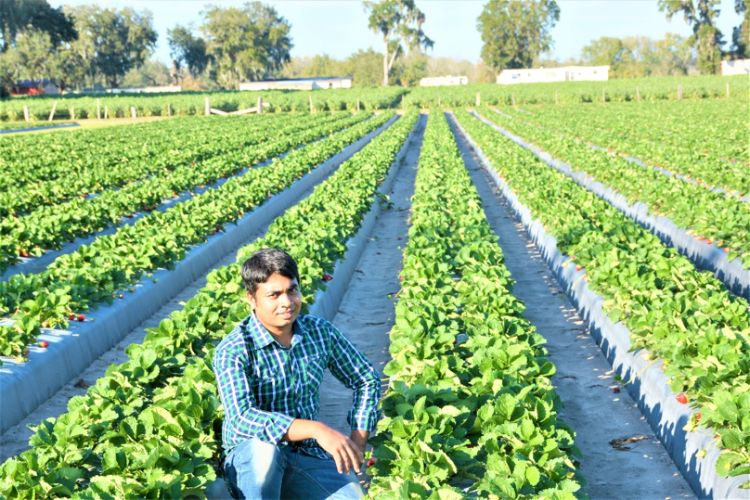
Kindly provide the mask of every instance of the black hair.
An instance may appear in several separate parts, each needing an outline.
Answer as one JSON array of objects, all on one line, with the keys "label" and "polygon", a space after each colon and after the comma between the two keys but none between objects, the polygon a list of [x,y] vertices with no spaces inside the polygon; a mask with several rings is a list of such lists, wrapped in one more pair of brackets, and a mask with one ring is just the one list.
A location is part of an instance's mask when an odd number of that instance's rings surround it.
[{"label": "black hair", "polygon": [[265,248],[254,252],[244,263],[242,269],[242,279],[246,289],[249,293],[254,293],[257,289],[258,284],[266,282],[272,274],[277,273],[290,279],[296,279],[299,284],[299,277],[297,264],[293,258],[284,251],[274,248]]}]

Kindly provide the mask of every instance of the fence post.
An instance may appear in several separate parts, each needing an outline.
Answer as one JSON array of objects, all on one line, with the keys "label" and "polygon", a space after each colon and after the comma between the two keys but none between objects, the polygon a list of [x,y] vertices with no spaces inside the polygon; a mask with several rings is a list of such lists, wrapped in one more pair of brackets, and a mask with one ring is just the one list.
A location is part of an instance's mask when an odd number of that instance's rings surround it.
[{"label": "fence post", "polygon": [[263,110],[263,104],[262,97],[258,97],[257,104],[258,114],[262,114]]},{"label": "fence post", "polygon": [[57,102],[56,99],[53,103],[53,105],[51,111],[49,115],[48,120],[50,122],[53,120],[56,109]]},{"label": "fence post", "polygon": [[70,107],[69,110],[70,114],[70,118],[74,120],[75,120],[75,111],[74,107]]},{"label": "fence post", "polygon": [[729,82],[726,82],[726,97],[729,98],[730,96],[730,86]]},{"label": "fence post", "polygon": [[404,96],[402,93],[401,97],[400,108],[402,112],[404,109]]},{"label": "fence post", "polygon": [[101,102],[99,98],[98,97],[96,101],[97,111],[97,119],[100,119],[101,117]]},{"label": "fence post", "polygon": [[681,84],[679,84],[677,90],[677,99],[680,100],[682,99],[683,95],[683,89]]},{"label": "fence post", "polygon": [[476,94],[476,100],[475,98],[476,105],[478,108],[481,104],[481,98],[479,90]]},{"label": "fence post", "polygon": [[104,119],[107,119],[108,117],[108,106],[105,105],[104,108]]},{"label": "fence post", "polygon": [[24,118],[25,122],[29,122],[30,121],[29,110],[27,105],[24,105],[23,109],[24,113]]},{"label": "fence post", "polygon": [[511,101],[513,106],[517,105],[516,104],[516,102],[514,94],[511,94]]},{"label": "fence post", "polygon": [[170,117],[172,116],[171,108],[171,104],[169,103],[167,103],[167,116]]},{"label": "fence post", "polygon": [[206,96],[205,99],[205,116],[209,116],[210,114],[210,101],[208,96]]},{"label": "fence post", "polygon": [[639,87],[636,87],[636,99],[639,103],[641,99],[639,88]]},{"label": "fence post", "polygon": [[312,95],[311,93],[308,95],[309,99],[309,112],[312,113],[314,112],[314,108],[312,99]]},{"label": "fence post", "polygon": [[132,105],[130,109],[131,111],[131,117],[135,119],[136,118],[137,118],[136,108],[133,106]]}]

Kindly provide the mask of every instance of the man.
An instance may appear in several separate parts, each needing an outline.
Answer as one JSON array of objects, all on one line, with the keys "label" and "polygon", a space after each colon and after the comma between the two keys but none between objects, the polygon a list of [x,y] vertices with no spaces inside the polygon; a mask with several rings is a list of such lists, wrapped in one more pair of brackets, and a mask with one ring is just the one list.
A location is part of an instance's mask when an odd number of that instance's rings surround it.
[{"label": "man", "polygon": [[[226,455],[225,476],[232,495],[242,498],[360,498],[363,494],[354,472],[361,472],[365,446],[369,435],[376,427],[380,394],[379,374],[354,345],[326,320],[309,315],[300,315],[301,300],[297,264],[287,253],[274,249],[262,249],[253,254],[243,265],[242,275],[252,313],[224,338],[215,351],[213,365],[225,414],[222,431],[223,445]],[[320,383],[326,368],[354,392],[353,407],[347,417],[352,430],[348,437],[318,421]]]}]

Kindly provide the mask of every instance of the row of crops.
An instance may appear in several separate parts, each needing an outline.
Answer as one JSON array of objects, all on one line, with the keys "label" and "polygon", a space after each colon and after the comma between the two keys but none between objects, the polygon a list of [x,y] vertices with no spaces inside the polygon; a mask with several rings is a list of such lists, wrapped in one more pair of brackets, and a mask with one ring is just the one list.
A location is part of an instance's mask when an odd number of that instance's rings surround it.
[{"label": "row of crops", "polygon": [[227,112],[255,107],[260,96],[267,105],[264,110],[270,112],[307,112],[312,108],[317,111],[388,109],[405,106],[416,107],[473,105],[479,92],[483,103],[493,105],[594,103],[598,102],[655,101],[686,99],[738,98],[746,101],[748,92],[747,79],[742,76],[693,76],[619,80],[600,82],[562,82],[516,85],[478,84],[447,88],[398,88],[334,89],[310,91],[214,92],[189,92],[176,94],[79,96],[19,98],[0,101],[0,122],[19,122],[24,119],[24,106],[28,107],[31,122],[48,120],[54,107],[53,120],[103,118],[106,108],[107,118],[130,117],[134,107],[137,116],[178,116],[201,115],[205,113],[205,98],[209,99],[211,107]]},{"label": "row of crops", "polygon": [[[23,359],[44,328],[61,327],[121,298],[158,268],[176,269],[188,251],[262,204],[350,144],[377,129],[384,130],[303,200],[275,220],[262,238],[240,249],[235,263],[212,271],[204,288],[150,332],[142,344],[129,346],[127,362],[112,366],[84,395],[71,399],[66,413],[40,423],[26,452],[0,465],[0,497],[73,496],[80,498],[202,495],[216,478],[220,441],[214,432],[223,415],[210,364],[214,346],[248,312],[238,276],[241,262],[255,249],[270,246],[285,248],[299,263],[304,299],[308,308],[370,208],[377,198],[376,190],[418,124],[416,111],[397,118],[387,112],[192,118],[98,130],[15,138],[0,143],[2,167],[9,174],[0,183],[2,251],[0,269],[22,266],[24,261],[114,226],[116,230],[61,256],[40,273],[18,273],[0,282],[0,354]],[[726,253],[750,267],[747,183],[748,151],[735,145],[743,123],[734,101],[664,102],[648,107],[611,103],[609,118],[576,106],[456,109],[455,122],[483,152],[499,176],[544,227],[602,300],[605,313],[628,328],[633,348],[644,348],[661,362],[679,402],[692,408],[688,428],[709,428],[722,452],[716,466],[719,475],[750,474],[750,311],[748,303],[620,211],[498,132],[497,124],[684,227],[726,249]],[[551,380],[555,372],[541,337],[523,315],[524,306],[515,296],[500,246],[487,221],[446,117],[436,108],[429,117],[420,156],[390,350],[392,359],[385,370],[390,382],[375,443],[371,495],[459,497],[473,496],[573,498],[586,482],[578,473],[574,433],[557,417],[560,403]],[[650,128],[632,127],[637,120],[655,124]],[[705,153],[689,159],[705,143]]]}]

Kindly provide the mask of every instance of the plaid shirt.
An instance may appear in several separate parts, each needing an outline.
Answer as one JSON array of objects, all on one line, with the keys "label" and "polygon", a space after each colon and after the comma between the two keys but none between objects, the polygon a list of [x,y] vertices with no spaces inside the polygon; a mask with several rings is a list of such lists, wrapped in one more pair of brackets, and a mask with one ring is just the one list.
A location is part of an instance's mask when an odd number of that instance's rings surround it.
[{"label": "plaid shirt", "polygon": [[269,443],[295,447],[312,456],[327,457],[327,453],[313,439],[291,443],[281,440],[295,418],[316,420],[319,412],[319,388],[326,367],[347,387],[354,390],[353,406],[346,419],[353,429],[372,431],[376,428],[381,387],[379,373],[344,335],[326,320],[310,315],[300,315],[294,323],[291,346],[287,348],[278,343],[252,313],[221,341],[214,353],[213,367],[225,413],[222,431],[223,448],[227,454],[245,439],[253,437]]}]

